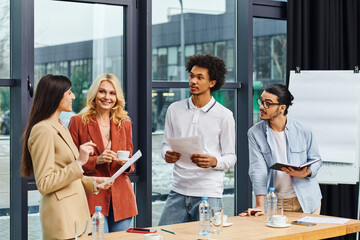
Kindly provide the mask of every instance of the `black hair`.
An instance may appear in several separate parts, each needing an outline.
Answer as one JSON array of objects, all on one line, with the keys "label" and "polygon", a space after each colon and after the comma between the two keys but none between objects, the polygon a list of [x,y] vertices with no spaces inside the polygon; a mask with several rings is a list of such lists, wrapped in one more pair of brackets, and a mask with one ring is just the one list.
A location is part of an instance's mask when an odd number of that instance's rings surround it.
[{"label": "black hair", "polygon": [[292,102],[294,99],[293,95],[290,92],[286,86],[281,84],[274,84],[269,86],[263,91],[276,95],[279,103],[286,105],[286,109],[285,110],[284,115],[287,115],[289,106],[290,106],[293,104]]},{"label": "black hair", "polygon": [[33,103],[27,125],[23,137],[21,175],[24,177],[28,177],[33,175],[33,168],[31,156],[29,151],[27,142],[31,131],[34,125],[35,125],[41,121],[50,118],[52,114],[56,111],[63,97],[65,92],[71,88],[71,82],[66,76],[47,74],[41,78],[38,84],[35,95]]},{"label": "black hair", "polygon": [[213,56],[209,54],[205,55],[197,55],[189,57],[188,61],[186,65],[186,70],[191,73],[191,69],[195,66],[202,67],[208,69],[209,77],[210,77],[210,81],[215,80],[216,80],[216,84],[209,91],[214,92],[218,90],[222,87],[225,82],[225,76],[227,72],[226,66],[224,60],[218,57]]}]

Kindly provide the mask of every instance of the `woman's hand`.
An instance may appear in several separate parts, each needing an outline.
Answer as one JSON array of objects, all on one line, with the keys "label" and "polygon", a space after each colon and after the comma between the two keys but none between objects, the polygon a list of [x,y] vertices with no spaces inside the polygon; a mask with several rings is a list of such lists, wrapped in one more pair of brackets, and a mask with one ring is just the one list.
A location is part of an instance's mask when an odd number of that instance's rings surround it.
[{"label": "woman's hand", "polygon": [[87,142],[81,145],[80,144],[79,153],[79,158],[78,160],[81,165],[82,166],[87,163],[88,159],[89,159],[89,155],[94,153],[94,147],[97,145],[91,141],[89,142]]},{"label": "woman's hand", "polygon": [[128,160],[114,160],[121,166],[123,166],[127,161]]},{"label": "woman's hand", "polygon": [[95,162],[98,164],[110,163],[115,159],[117,158],[117,154],[113,151],[108,149],[106,149],[102,154],[97,157],[97,161]]},{"label": "woman's hand", "polygon": [[110,188],[113,185],[114,181],[112,181],[109,183],[101,187],[99,185],[108,180],[109,179],[111,178],[108,177],[94,177],[96,181],[96,187],[99,189],[105,189],[105,190]]}]

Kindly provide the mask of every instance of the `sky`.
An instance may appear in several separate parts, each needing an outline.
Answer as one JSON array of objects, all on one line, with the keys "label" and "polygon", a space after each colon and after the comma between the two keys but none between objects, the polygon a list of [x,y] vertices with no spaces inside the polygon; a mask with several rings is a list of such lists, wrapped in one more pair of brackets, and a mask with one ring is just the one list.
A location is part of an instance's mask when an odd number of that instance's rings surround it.
[{"label": "sky", "polygon": [[[123,7],[99,4],[73,3],[60,1],[44,0],[36,0],[34,5],[35,37],[35,47],[41,47],[89,40],[98,38],[118,36],[123,35]],[[225,12],[225,0],[183,0],[184,12],[194,12],[210,14],[221,14]],[[180,4],[179,0],[153,0],[152,13],[152,24],[157,24],[167,22],[169,15],[180,14]]]}]

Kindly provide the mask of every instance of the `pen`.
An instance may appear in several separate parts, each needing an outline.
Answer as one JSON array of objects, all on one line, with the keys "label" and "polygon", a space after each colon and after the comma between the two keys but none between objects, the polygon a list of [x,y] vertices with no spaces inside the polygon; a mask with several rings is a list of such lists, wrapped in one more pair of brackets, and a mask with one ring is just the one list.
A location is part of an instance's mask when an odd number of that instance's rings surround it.
[{"label": "pen", "polygon": [[176,233],[165,229],[161,229],[162,231],[167,232],[172,234],[176,234]]}]

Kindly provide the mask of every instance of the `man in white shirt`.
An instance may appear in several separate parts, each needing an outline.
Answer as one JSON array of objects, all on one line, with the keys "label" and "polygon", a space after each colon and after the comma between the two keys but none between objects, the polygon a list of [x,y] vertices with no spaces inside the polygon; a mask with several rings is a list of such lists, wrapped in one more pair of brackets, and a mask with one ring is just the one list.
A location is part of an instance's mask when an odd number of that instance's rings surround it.
[{"label": "man in white shirt", "polygon": [[[225,75],[227,72],[224,61],[220,58],[209,55],[197,55],[189,58],[185,69],[189,72],[189,84],[191,97],[187,99],[176,102],[170,105],[167,111],[162,148],[162,155],[166,162],[174,165],[173,173],[174,181],[172,188],[167,199],[165,207],[160,218],[159,225],[166,225],[199,220],[199,205],[203,196],[208,197],[208,201],[212,207],[223,207],[222,199],[224,171],[226,169],[232,168],[236,162],[235,147],[235,124],[232,112],[219,103],[211,96],[211,92],[218,90],[222,87],[225,81]],[[195,153],[188,156],[183,156],[179,153],[171,150],[168,140],[170,138],[190,137],[191,136],[201,136],[203,143],[203,153]]]}]

